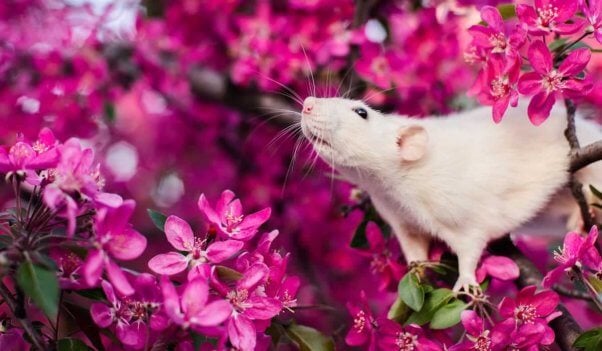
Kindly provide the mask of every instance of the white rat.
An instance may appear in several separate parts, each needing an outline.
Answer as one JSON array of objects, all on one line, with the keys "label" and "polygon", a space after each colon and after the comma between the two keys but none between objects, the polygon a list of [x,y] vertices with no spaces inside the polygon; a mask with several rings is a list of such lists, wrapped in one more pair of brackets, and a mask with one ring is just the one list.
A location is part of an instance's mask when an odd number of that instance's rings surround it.
[{"label": "white rat", "polygon": [[[399,241],[407,262],[427,260],[430,237],[436,237],[443,241],[457,254],[459,262],[459,277],[454,287],[454,292],[478,285],[475,276],[475,269],[488,242],[501,237],[527,222],[548,204],[554,195],[561,196],[561,190],[568,180],[569,146],[563,134],[566,124],[566,110],[557,104],[549,119],[540,126],[532,126],[528,120],[524,100],[517,108],[509,109],[501,124],[492,123],[489,108],[484,107],[444,117],[433,117],[418,119],[383,114],[370,108],[361,101],[338,98],[321,98],[309,97],[304,100],[301,124],[304,135],[309,139],[318,155],[344,177],[368,193],[377,211],[392,228]],[[598,125],[577,115],[576,124],[579,140],[584,145],[602,139],[602,133]],[[576,176],[584,184],[602,184],[602,163],[596,163],[580,171]],[[575,202],[559,198],[564,214],[578,218],[578,208]]]}]

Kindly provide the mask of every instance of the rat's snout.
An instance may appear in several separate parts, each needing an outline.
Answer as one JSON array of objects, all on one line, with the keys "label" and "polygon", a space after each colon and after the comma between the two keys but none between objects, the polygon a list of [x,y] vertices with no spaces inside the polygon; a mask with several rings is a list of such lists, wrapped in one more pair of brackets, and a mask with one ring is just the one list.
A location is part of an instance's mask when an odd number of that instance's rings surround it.
[{"label": "rat's snout", "polygon": [[316,98],[312,97],[308,97],[304,100],[303,105],[303,111],[302,109],[303,114],[311,114],[314,109],[316,102]]}]

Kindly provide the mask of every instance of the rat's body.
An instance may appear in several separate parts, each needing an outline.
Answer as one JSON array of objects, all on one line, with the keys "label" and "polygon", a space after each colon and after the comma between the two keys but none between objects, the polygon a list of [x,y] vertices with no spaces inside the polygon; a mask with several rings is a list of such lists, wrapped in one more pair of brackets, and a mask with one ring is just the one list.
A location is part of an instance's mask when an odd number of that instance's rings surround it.
[{"label": "rat's body", "polygon": [[[569,146],[563,134],[566,124],[565,109],[557,107],[547,121],[537,128],[528,122],[525,105],[509,110],[504,120],[498,125],[491,122],[489,108],[481,108],[445,117],[414,119],[382,114],[369,108],[360,101],[341,99],[323,99],[309,98],[305,101],[302,122],[303,131],[321,157],[351,182],[368,192],[379,214],[390,224],[399,240],[407,262],[427,260],[429,237],[437,237],[446,243],[459,257],[459,278],[454,289],[476,284],[474,272],[479,259],[488,242],[517,228],[536,215],[568,181]],[[578,117],[576,121],[579,140],[585,145],[602,138],[599,126]],[[585,184],[602,184],[602,164],[594,164],[579,172],[578,177]],[[562,198],[561,214],[574,216],[579,213],[575,204]]]}]

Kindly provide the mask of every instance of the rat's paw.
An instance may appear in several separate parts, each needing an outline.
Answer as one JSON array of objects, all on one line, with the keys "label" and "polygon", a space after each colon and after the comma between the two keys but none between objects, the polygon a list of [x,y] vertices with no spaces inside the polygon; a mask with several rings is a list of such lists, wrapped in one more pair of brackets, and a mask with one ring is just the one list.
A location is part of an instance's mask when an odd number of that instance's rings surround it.
[{"label": "rat's paw", "polygon": [[457,295],[461,291],[467,294],[473,295],[472,294],[472,292],[476,292],[475,289],[478,289],[479,293],[481,289],[479,285],[476,281],[476,279],[473,275],[472,277],[468,276],[463,276],[465,277],[460,276],[456,282],[453,288],[453,292]]}]

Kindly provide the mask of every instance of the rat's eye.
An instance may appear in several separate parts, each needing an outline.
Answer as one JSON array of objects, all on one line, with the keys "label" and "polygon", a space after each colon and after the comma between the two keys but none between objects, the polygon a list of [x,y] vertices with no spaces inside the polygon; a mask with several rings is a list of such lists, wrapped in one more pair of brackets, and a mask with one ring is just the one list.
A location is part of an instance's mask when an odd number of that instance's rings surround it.
[{"label": "rat's eye", "polygon": [[364,119],[367,119],[368,117],[368,112],[363,108],[354,108],[353,111],[357,114]]}]

